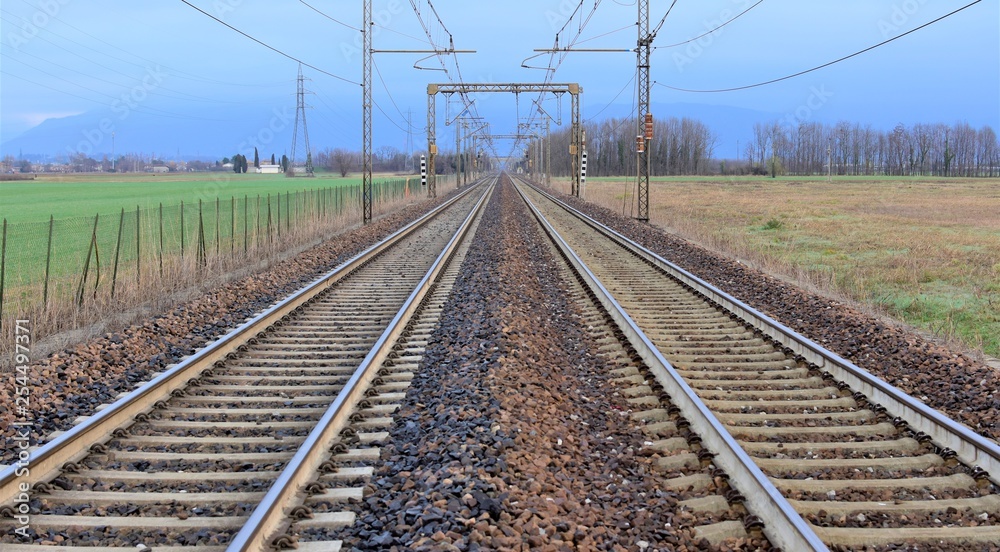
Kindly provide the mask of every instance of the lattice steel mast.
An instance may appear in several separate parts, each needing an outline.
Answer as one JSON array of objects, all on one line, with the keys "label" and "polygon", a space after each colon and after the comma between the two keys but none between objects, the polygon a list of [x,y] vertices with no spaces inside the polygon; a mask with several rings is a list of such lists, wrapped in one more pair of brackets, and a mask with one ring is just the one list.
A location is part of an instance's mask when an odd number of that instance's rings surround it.
[{"label": "lattice steel mast", "polygon": [[638,190],[637,199],[638,205],[637,220],[648,222],[649,218],[649,184],[650,162],[648,151],[651,144],[647,144],[647,136],[651,137],[651,121],[647,124],[648,116],[650,112],[650,95],[651,91],[650,70],[651,44],[655,35],[650,34],[649,5],[649,0],[637,0],[638,10],[638,30],[637,53],[638,83],[638,128],[637,147],[638,165],[637,169],[638,179]]},{"label": "lattice steel mast", "polygon": [[369,224],[372,220],[372,204],[373,200],[372,183],[372,70],[373,63],[372,36],[372,0],[364,0],[363,28],[362,26],[363,41],[363,150],[362,154],[363,170],[362,200],[363,206],[363,224]]},{"label": "lattice steel mast", "polygon": [[294,170],[297,160],[296,156],[297,152],[300,123],[301,126],[306,154],[305,160],[303,164],[307,175],[313,176],[313,168],[305,112],[306,107],[305,102],[305,90],[304,83],[305,79],[302,72],[302,67],[299,63],[297,82],[297,103],[295,125],[291,153],[291,164]]}]

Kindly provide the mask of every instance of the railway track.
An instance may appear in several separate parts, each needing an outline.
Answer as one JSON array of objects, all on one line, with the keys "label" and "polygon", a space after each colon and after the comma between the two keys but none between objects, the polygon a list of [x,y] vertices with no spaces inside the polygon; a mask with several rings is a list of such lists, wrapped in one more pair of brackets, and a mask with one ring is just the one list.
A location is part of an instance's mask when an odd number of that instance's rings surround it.
[{"label": "railway track", "polygon": [[[213,343],[30,454],[30,476],[19,475],[16,464],[0,473],[0,549],[13,552],[36,550],[43,543],[90,550],[259,550],[289,543],[285,530],[295,519],[311,518],[314,526],[337,527],[350,523],[353,515],[331,509],[313,514],[317,499],[329,506],[361,496],[355,483],[366,470],[342,464],[378,457],[377,443],[408,378],[406,357],[420,352],[420,338],[438,314],[429,295],[440,289],[438,282],[461,247],[493,185],[476,186]],[[339,544],[314,533],[305,549],[336,550]],[[345,482],[349,485],[326,491],[329,481]],[[35,484],[25,492],[26,478]]]},{"label": "railway track", "polygon": [[[620,332],[651,371],[649,378],[634,373],[634,393],[664,389],[673,419],[696,430],[711,461],[726,471],[737,498],[761,521],[770,540],[787,550],[860,549],[870,547],[958,550],[995,550],[1000,542],[1000,493],[996,478],[1000,468],[1000,446],[949,419],[681,269],[522,182],[517,186],[540,222],[616,322]],[[677,461],[693,455],[688,447],[679,447]]]}]

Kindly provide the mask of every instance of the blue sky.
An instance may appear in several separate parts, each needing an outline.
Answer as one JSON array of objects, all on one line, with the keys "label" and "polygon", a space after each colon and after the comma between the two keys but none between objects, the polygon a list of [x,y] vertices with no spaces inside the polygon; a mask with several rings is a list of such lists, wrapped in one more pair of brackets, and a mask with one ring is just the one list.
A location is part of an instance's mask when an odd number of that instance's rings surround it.
[{"label": "blue sky", "polygon": [[[3,0],[0,55],[0,142],[7,141],[47,119],[76,115],[125,117],[134,112],[197,125],[224,125],[244,117],[266,121],[277,110],[294,108],[296,63],[239,35],[177,0]],[[684,109],[670,110],[670,104],[708,104],[752,109],[780,117],[798,113],[823,121],[848,120],[886,126],[895,121],[988,124],[1000,129],[1000,2],[986,0],[944,21],[841,64],[777,84],[749,90],[715,94],[678,92],[657,86],[652,90],[658,116],[684,116]],[[969,3],[962,0],[766,0],[720,32],[683,47],[665,47],[700,34],[755,3],[751,0],[679,0],[656,37],[652,76],[659,83],[694,89],[728,88],[773,79],[827,62],[904,32]],[[571,0],[507,0],[502,2],[434,1],[446,32],[425,0],[415,1],[437,44],[447,44],[449,32],[457,48],[478,51],[459,58],[462,77],[468,82],[536,82],[545,77],[542,70],[520,67],[534,48],[552,47],[556,32],[580,2]],[[360,33],[321,16],[297,0],[190,0],[193,4],[265,42],[326,71],[353,81],[361,81]],[[413,69],[418,54],[377,54],[375,84],[375,137],[397,134],[411,108],[419,145],[426,111],[426,83],[458,79],[452,62],[449,72]],[[567,56],[552,79],[556,82],[579,82],[584,88],[583,118],[628,111],[634,99],[634,53],[575,53]],[[360,87],[306,68],[309,79],[310,129],[335,146],[360,147]],[[635,46],[636,0],[603,0],[581,32],[579,47],[629,49]],[[409,0],[375,0],[377,49],[425,49],[431,47]],[[493,132],[509,132],[530,108],[530,98],[483,96],[476,103],[490,112]],[[309,0],[309,4],[354,27],[361,26],[361,1]],[[666,0],[650,2],[654,27],[671,3]],[[562,45],[576,34],[582,24],[578,16],[561,37]],[[588,15],[596,1],[584,0],[581,13]],[[441,67],[432,59],[422,62],[425,67]]]}]

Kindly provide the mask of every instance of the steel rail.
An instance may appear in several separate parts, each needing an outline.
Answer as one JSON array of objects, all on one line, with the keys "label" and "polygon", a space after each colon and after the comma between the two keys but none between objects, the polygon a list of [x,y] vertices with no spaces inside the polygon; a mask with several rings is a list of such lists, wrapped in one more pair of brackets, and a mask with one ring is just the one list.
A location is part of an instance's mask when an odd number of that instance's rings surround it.
[{"label": "steel rail", "polygon": [[845,382],[851,389],[864,395],[869,402],[884,407],[890,416],[901,418],[914,429],[929,435],[933,443],[940,448],[953,450],[960,460],[972,467],[979,467],[988,473],[992,482],[1000,486],[1000,445],[930,407],[844,358],[671,262],[616,231],[597,221],[540,189],[533,188],[559,206],[669,275],[740,318],[778,343],[789,353],[800,356],[805,360],[828,372],[837,380]]},{"label": "steel rail", "polygon": [[786,550],[827,552],[827,547],[807,523],[760,469],[651,341],[531,201],[522,190],[518,189],[527,206],[564,257],[585,281],[587,285],[632,346],[690,423],[692,428],[702,439],[704,445],[714,453],[713,463],[724,470],[729,476],[730,484],[739,489],[746,498],[748,509],[765,521],[764,534],[776,545]]},{"label": "steel rail", "polygon": [[437,216],[472,191],[471,187],[424,215],[294,293],[270,307],[119,399],[30,453],[27,458],[6,467],[0,473],[0,505],[7,504],[22,492],[21,486],[27,476],[32,484],[53,479],[66,463],[78,461],[87,455],[91,446],[108,441],[114,429],[131,423],[137,415],[150,411],[155,403],[169,396],[174,391],[182,388],[208,368],[221,361],[273,324],[370,261]]},{"label": "steel rail", "polygon": [[251,514],[247,522],[232,540],[227,548],[227,552],[245,552],[269,550],[270,541],[286,528],[288,523],[286,512],[303,501],[295,499],[303,487],[313,479],[318,468],[330,455],[329,448],[349,421],[350,416],[376,376],[378,369],[389,356],[391,349],[403,332],[406,325],[417,311],[462,241],[492,193],[492,184],[477,203],[404,303],[297,451],[279,475],[265,496]]}]

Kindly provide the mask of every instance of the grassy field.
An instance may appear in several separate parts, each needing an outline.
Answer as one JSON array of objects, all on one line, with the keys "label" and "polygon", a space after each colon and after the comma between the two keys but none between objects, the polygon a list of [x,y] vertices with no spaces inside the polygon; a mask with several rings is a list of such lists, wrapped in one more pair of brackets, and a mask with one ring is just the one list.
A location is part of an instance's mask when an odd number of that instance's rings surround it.
[{"label": "grassy field", "polygon": [[[133,212],[137,206],[141,209],[153,208],[161,203],[166,206],[197,203],[199,199],[213,202],[217,196],[227,201],[230,197],[254,196],[342,186],[361,186],[361,176],[343,178],[327,174],[320,174],[315,178],[287,178],[282,175],[235,174],[227,171],[223,173],[171,173],[158,175],[141,173],[114,174],[42,175],[31,181],[0,181],[0,218],[6,218],[10,222],[46,222],[51,214],[57,219],[117,214],[122,208]],[[399,178],[392,175],[376,175],[375,180],[389,180]]]},{"label": "grassy field", "polygon": [[[831,184],[823,178],[656,178],[651,186],[651,223],[708,246],[750,260],[767,270],[844,295],[942,337],[959,340],[990,355],[1000,357],[1000,181],[972,179],[835,178]],[[585,198],[621,213],[633,200],[634,190],[622,179],[588,179]]]}]

